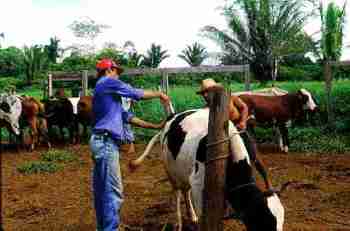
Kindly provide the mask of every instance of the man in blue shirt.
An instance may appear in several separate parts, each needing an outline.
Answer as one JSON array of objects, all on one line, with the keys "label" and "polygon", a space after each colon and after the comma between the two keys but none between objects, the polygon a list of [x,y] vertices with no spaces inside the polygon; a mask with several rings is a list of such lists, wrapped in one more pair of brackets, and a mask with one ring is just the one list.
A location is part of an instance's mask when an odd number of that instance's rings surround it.
[{"label": "man in blue shirt", "polygon": [[123,187],[121,179],[119,160],[119,147],[121,143],[127,142],[132,138],[131,129],[125,129],[125,123],[135,121],[136,117],[135,118],[131,112],[127,112],[122,108],[121,97],[127,97],[136,101],[155,98],[159,98],[162,104],[169,105],[169,97],[164,93],[157,91],[151,91],[134,88],[120,80],[119,77],[123,70],[122,68],[110,59],[102,59],[96,65],[98,80],[94,91],[94,95],[92,104],[94,117],[94,124],[90,141],[90,146],[92,153],[92,157],[95,163],[93,173],[93,182],[94,200],[97,222],[97,231],[117,231],[120,223],[120,218],[119,214],[123,198]]}]

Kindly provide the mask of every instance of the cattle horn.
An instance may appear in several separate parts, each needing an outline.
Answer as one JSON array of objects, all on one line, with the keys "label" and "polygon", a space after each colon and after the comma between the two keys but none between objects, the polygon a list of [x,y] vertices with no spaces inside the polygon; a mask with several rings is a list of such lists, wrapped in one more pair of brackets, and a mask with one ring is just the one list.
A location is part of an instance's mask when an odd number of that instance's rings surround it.
[{"label": "cattle horn", "polygon": [[129,164],[129,168],[130,170],[134,170],[142,163],[145,158],[150,152],[152,149],[154,145],[157,141],[161,133],[162,132],[158,132],[155,136],[153,136],[146,148],[144,152],[140,157],[135,160],[130,161]]}]

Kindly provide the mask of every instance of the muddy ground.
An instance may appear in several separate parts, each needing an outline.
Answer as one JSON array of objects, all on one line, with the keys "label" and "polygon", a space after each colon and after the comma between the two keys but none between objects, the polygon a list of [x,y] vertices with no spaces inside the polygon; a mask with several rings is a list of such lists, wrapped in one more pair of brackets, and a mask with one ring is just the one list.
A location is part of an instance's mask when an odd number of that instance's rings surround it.
[{"label": "muddy ground", "polygon": [[[64,169],[55,173],[24,175],[17,171],[17,167],[29,160],[38,160],[44,148],[31,153],[27,152],[4,151],[1,155],[1,212],[4,231],[32,231],[41,230],[45,231],[76,230],[95,231],[95,225],[91,186],[91,176],[92,164],[87,144],[65,147],[75,152],[79,159],[66,165]],[[291,183],[280,197],[286,211],[286,217],[284,229],[288,231],[306,230],[310,231],[337,230],[350,230],[350,154],[336,155],[331,153],[320,155],[309,153],[296,153],[282,154],[265,146],[260,148],[262,157],[268,167],[275,187],[289,181]],[[175,212],[175,198],[169,183],[164,181],[165,173],[158,152],[160,147],[157,147],[150,156],[136,172],[131,172],[128,168],[128,161],[136,157],[122,155],[122,169],[125,192],[125,201],[121,213],[123,224],[121,230],[160,231],[165,224],[171,224],[176,221]],[[235,220],[226,220],[225,225],[225,230],[245,230],[242,224]],[[188,223],[185,216],[185,229],[190,230],[194,229]],[[138,155],[144,150],[144,145],[137,145]],[[259,177],[258,181],[261,186],[262,182]]]}]

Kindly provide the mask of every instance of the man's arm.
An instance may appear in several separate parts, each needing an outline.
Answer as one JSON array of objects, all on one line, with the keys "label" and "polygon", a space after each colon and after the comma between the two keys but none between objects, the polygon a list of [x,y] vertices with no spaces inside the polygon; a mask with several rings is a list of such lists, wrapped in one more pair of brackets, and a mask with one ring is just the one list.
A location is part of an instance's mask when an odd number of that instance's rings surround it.
[{"label": "man's arm", "polygon": [[160,99],[162,104],[169,104],[169,97],[165,94],[163,92],[159,91],[144,90],[144,93],[142,99],[147,99],[158,98]]},{"label": "man's arm", "polygon": [[234,103],[235,105],[238,109],[240,113],[240,118],[238,124],[241,129],[245,129],[247,120],[248,120],[248,108],[246,104],[238,97],[234,97]]},{"label": "man's arm", "polygon": [[143,120],[139,118],[134,116],[134,117],[131,118],[129,122],[131,124],[139,127],[146,128],[155,129],[159,129],[163,128],[166,122],[166,120],[165,120],[158,124],[156,124],[149,122]]}]

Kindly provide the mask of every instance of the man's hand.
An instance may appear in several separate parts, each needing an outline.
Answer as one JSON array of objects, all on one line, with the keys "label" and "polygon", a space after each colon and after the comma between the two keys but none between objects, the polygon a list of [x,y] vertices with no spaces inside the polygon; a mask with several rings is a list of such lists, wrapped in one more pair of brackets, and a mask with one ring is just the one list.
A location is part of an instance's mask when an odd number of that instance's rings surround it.
[{"label": "man's hand", "polygon": [[243,121],[239,121],[241,122],[237,123],[236,127],[240,130],[245,130],[246,128],[246,123]]},{"label": "man's hand", "polygon": [[167,121],[165,118],[163,121],[158,124],[155,124],[154,128],[157,129],[162,129],[165,125]]},{"label": "man's hand", "polygon": [[161,102],[164,106],[168,106],[170,102],[170,98],[165,94],[161,92],[160,91],[160,96],[159,97]]}]

